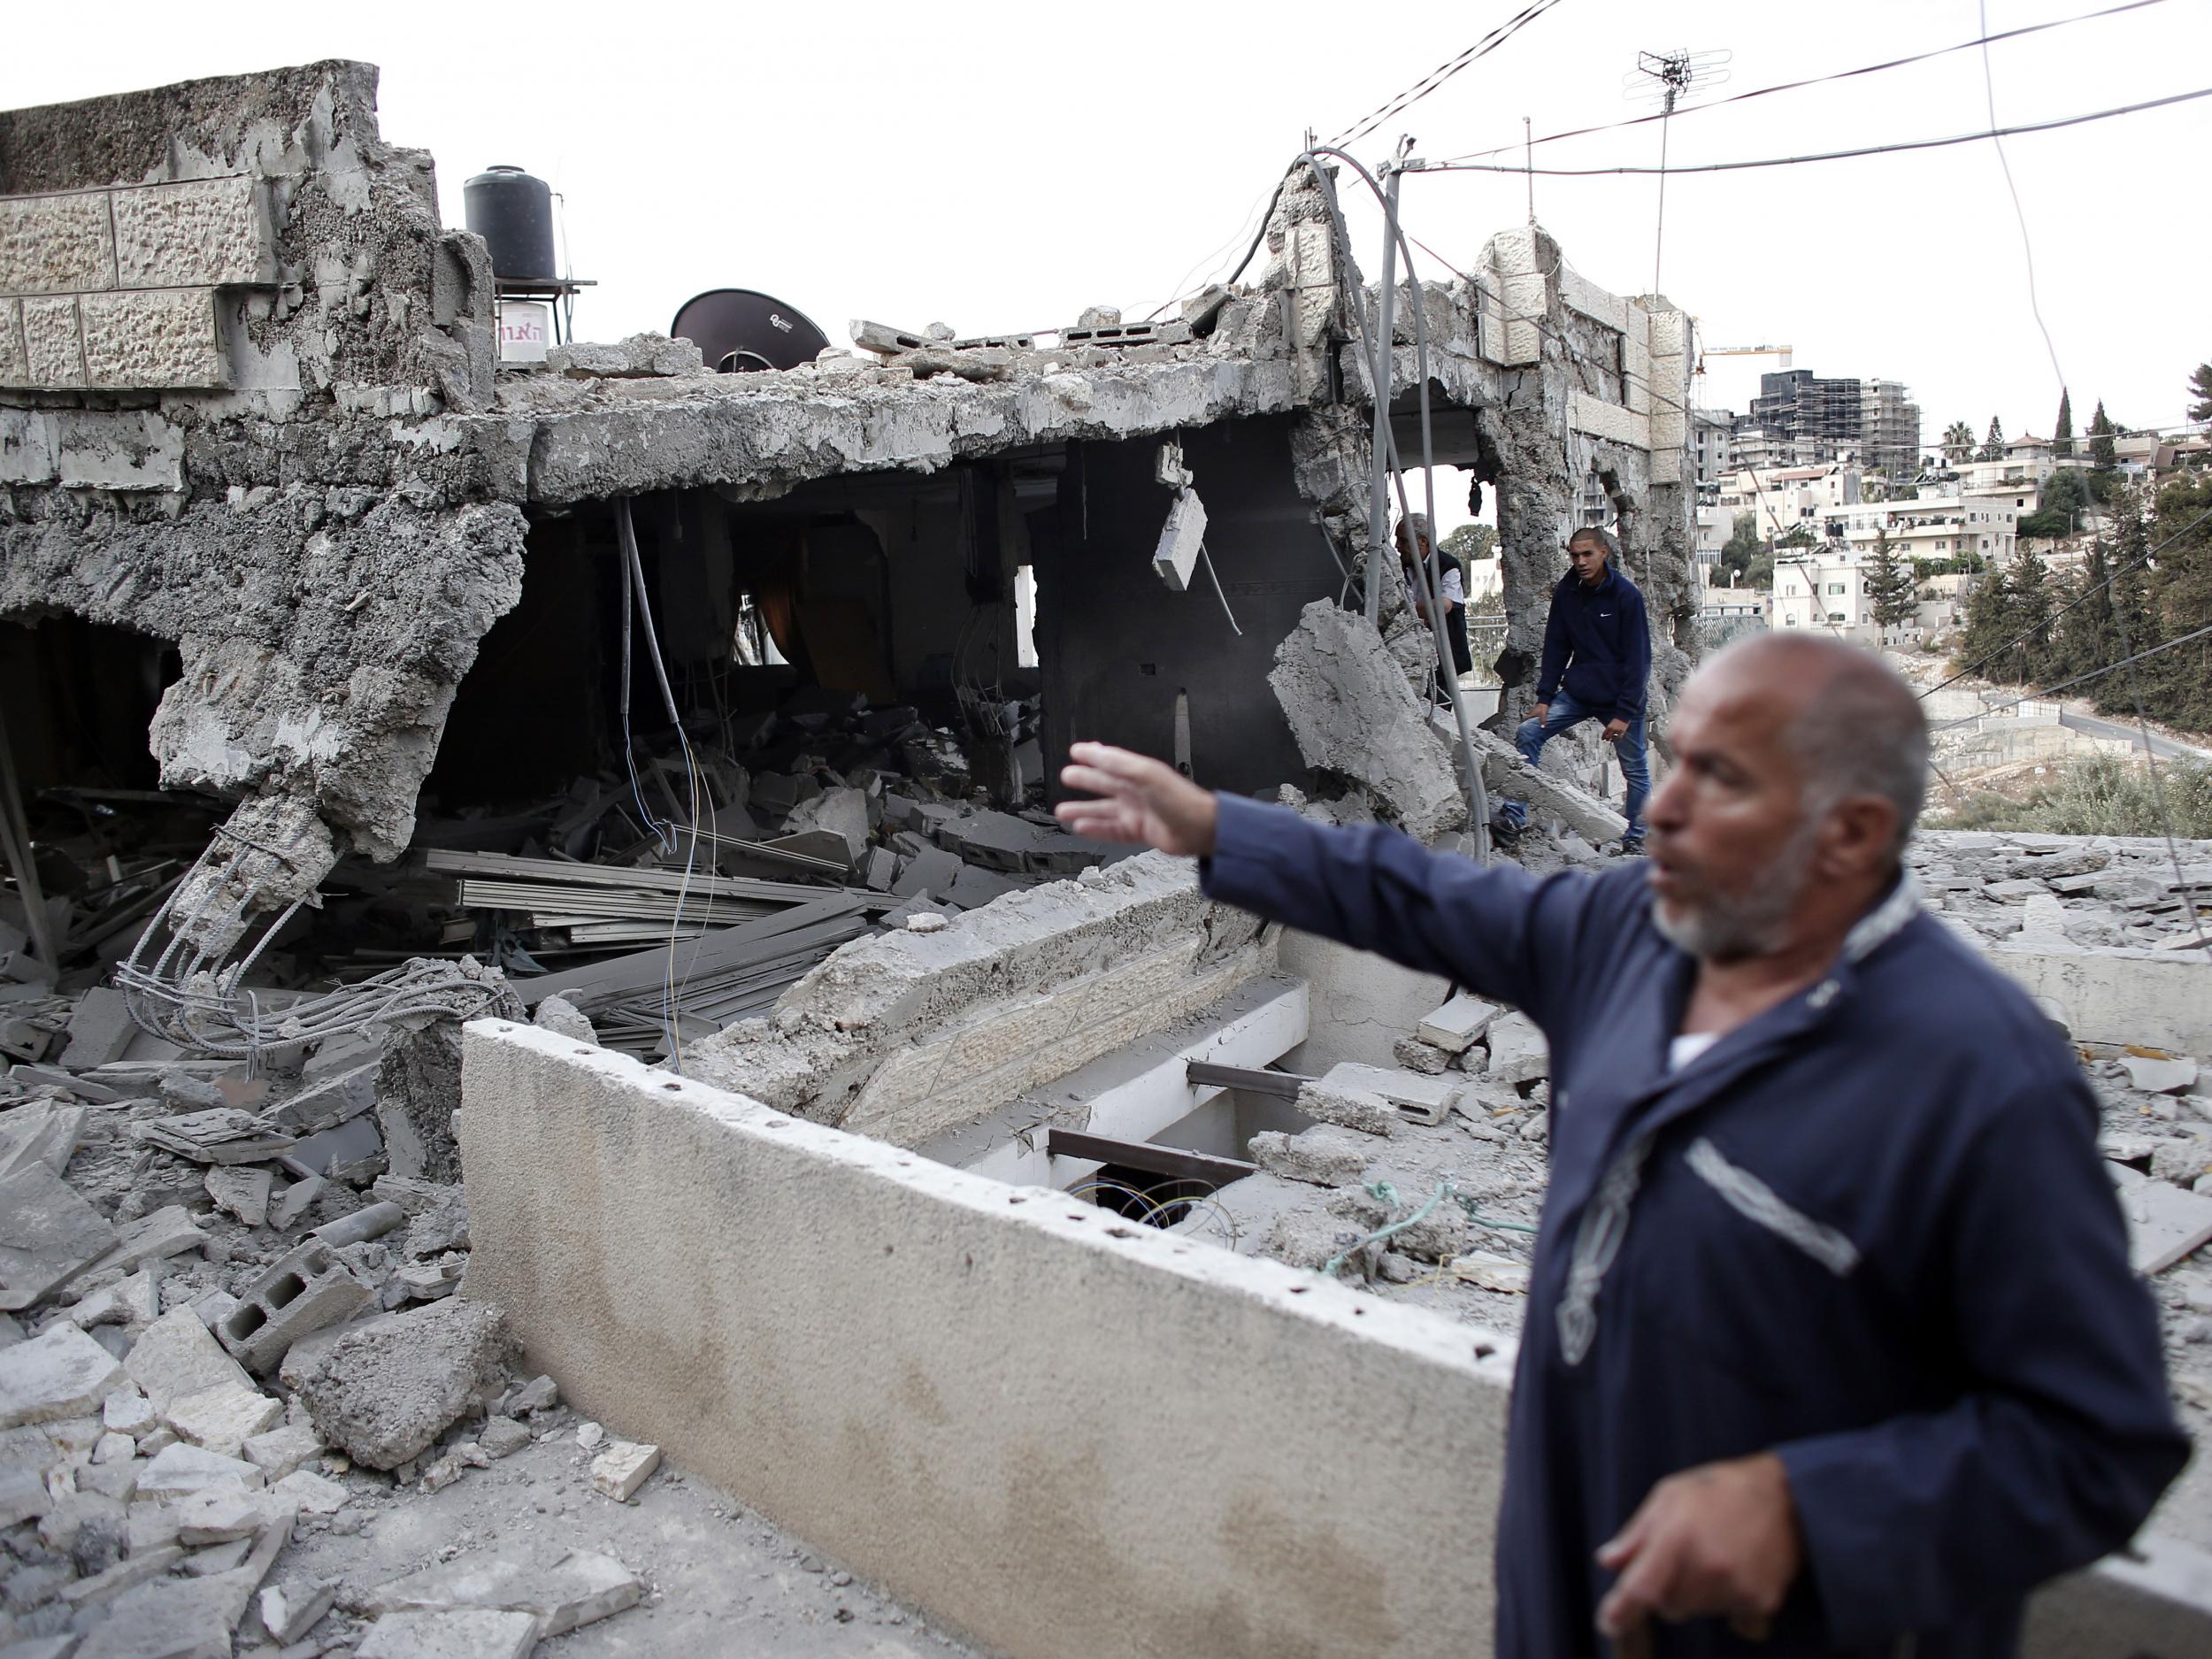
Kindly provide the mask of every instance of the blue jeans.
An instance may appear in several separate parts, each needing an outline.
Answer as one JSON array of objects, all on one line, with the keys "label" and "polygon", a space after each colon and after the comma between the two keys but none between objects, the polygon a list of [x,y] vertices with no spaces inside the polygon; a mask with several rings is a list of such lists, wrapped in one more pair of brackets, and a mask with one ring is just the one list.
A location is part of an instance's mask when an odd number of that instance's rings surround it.
[{"label": "blue jeans", "polygon": [[[1644,719],[1632,720],[1614,745],[1626,783],[1627,841],[1640,842],[1643,836],[1642,812],[1650,790]],[[1563,689],[1549,703],[1548,717],[1540,725],[1532,718],[1522,723],[1516,733],[1516,746],[1532,768],[1538,764],[1544,745],[1553,737],[1587,718],[1607,724],[1613,717],[1609,713],[1580,705]],[[1516,801],[1503,803],[1507,817],[1517,827],[1525,823],[1525,805]]]}]

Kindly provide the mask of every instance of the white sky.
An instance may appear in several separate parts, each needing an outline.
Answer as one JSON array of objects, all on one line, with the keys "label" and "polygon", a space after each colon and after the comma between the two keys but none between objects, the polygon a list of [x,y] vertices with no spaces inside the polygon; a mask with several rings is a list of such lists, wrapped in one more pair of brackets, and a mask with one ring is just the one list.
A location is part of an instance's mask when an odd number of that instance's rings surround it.
[{"label": "white sky", "polygon": [[[434,153],[447,220],[461,223],[461,181],[493,161],[524,165],[563,193],[573,272],[599,280],[576,312],[588,339],[665,327],[685,297],[716,285],[761,288],[808,312],[841,345],[850,317],[979,333],[1056,326],[1097,302],[1138,315],[1231,263],[1309,124],[1326,141],[1517,10],[1519,3],[1035,5],[687,6],[631,3],[503,8],[395,4],[246,14],[164,4],[27,9],[11,20],[0,107],[39,104],[341,55],[379,64],[385,137]],[[1801,369],[1904,380],[1923,408],[1924,446],[1953,419],[2049,434],[2058,387],[2030,311],[2019,234],[1993,147],[1986,143],[1866,160],[1669,180],[1664,289],[1717,343],[1789,342]],[[2212,355],[2212,221],[2200,202],[2212,130],[2212,100],[2008,142],[2034,245],[2042,308],[2084,425],[2097,398],[2135,425],[2179,422],[2188,370]],[[1763,0],[1566,0],[1355,150],[1372,161],[1404,130],[1433,158],[1518,142],[1526,113],[1539,133],[1642,114],[1621,86],[1640,49],[1732,49],[1725,95],[1975,38],[1975,0],[1863,0],[1847,10]],[[1777,155],[1972,131],[1986,126],[1979,52],[1677,119],[1670,144],[1674,164]],[[2170,1],[1992,49],[2000,120],[2008,125],[2129,104],[2212,81],[2212,0]],[[1536,213],[1585,275],[1621,294],[1649,287],[1655,180],[1537,178]],[[1523,178],[1462,173],[1406,180],[1409,233],[1462,265],[1527,214]],[[1652,163],[1658,133],[1654,126],[1538,148],[1556,166]],[[1714,359],[1701,401],[1741,411],[1770,358]],[[2101,8],[2114,0],[1989,0],[1993,31]],[[1351,226],[1363,271],[1376,273],[1380,219],[1357,209]]]}]

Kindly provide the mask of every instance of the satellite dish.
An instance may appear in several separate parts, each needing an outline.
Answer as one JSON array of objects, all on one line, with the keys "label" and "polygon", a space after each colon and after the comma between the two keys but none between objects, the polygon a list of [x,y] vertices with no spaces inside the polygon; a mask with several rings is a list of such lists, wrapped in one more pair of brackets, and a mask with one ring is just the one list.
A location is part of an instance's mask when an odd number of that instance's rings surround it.
[{"label": "satellite dish", "polygon": [[765,294],[744,288],[718,288],[698,294],[680,306],[670,328],[671,337],[689,339],[699,348],[707,366],[718,373],[786,370],[813,361],[830,343],[823,330],[797,309]]}]

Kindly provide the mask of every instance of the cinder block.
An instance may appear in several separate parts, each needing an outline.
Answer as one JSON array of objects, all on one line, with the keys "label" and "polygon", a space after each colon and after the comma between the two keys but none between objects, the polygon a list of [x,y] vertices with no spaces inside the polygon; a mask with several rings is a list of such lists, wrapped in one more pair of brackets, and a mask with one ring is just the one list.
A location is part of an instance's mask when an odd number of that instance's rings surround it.
[{"label": "cinder block", "polygon": [[56,472],[60,482],[72,487],[127,490],[173,490],[181,488],[182,431],[152,411],[57,411],[51,416]]},{"label": "cinder block", "polygon": [[182,288],[90,295],[81,298],[86,383],[95,387],[136,389],[221,388],[227,384],[226,370],[217,346],[216,296],[211,288]]},{"label": "cinder block", "polygon": [[52,481],[56,475],[50,417],[41,410],[0,409],[0,484],[36,484]]},{"label": "cinder block", "polygon": [[278,1261],[249,1287],[237,1304],[219,1324],[216,1333],[230,1353],[257,1375],[273,1372],[294,1342],[313,1332],[349,1317],[368,1300],[369,1292],[340,1264],[326,1242],[311,1238]]},{"label": "cinder block", "polygon": [[122,188],[112,191],[116,286],[124,288],[165,288],[232,284],[265,285],[275,280],[275,262],[260,185],[250,177],[241,176]]},{"label": "cinder block", "polygon": [[0,292],[24,295],[53,295],[107,288],[114,283],[114,248],[106,193],[93,191],[80,194],[0,198]]},{"label": "cinder block", "polygon": [[1683,458],[1679,451],[1661,449],[1652,454],[1649,465],[1649,481],[1655,485],[1678,485],[1684,481],[1685,474]]},{"label": "cinder block", "polygon": [[24,297],[19,303],[29,384],[35,387],[81,388],[86,384],[83,347],[76,300],[73,297]]}]

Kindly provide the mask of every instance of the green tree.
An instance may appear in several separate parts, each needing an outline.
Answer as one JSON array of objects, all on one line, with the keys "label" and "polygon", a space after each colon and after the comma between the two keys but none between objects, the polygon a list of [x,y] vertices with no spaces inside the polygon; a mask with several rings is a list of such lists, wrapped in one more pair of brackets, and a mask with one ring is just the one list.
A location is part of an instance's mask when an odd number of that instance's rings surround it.
[{"label": "green tree", "polygon": [[1969,593],[1964,627],[1954,671],[1978,675],[1998,683],[2015,683],[2017,654],[2007,649],[2020,630],[2015,626],[2010,588],[2000,572],[1988,572],[1973,584]]},{"label": "green tree", "polygon": [[2053,668],[2058,677],[2070,679],[2091,672],[2119,658],[2109,580],[2111,566],[2101,537],[2093,541],[2076,580],[2066,595],[2070,605],[2058,622]]},{"label": "green tree", "polygon": [[1494,557],[1498,539],[1496,530],[1486,524],[1470,522],[1456,528],[1443,537],[1439,549],[1444,555],[1463,560],[1483,559]]},{"label": "green tree", "polygon": [[1735,516],[1729,538],[1719,552],[1719,569],[1737,572],[1740,578],[1747,577],[1752,563],[1763,550],[1755,513],[1746,511]]},{"label": "green tree", "polygon": [[2101,470],[2110,470],[2116,465],[2116,428],[2106,414],[2105,408],[2101,398],[2095,407],[2088,429],[2091,439],[2092,466]]},{"label": "green tree", "polygon": [[2193,422],[2212,421],[2212,362],[2206,362],[2197,366],[2190,374],[2187,388],[2191,400],[2187,419]]},{"label": "green tree", "polygon": [[2010,678],[2018,683],[2037,684],[2062,677],[2052,672],[2056,663],[2054,623],[2054,584],[2048,566],[2032,550],[2022,550],[2003,579],[2010,602],[2016,665]]},{"label": "green tree", "polygon": [[[2134,651],[2177,639],[2212,624],[2212,525],[2195,521],[2212,512],[2212,479],[2197,478],[2169,484],[2158,492],[2147,534],[2157,550],[2148,587],[2151,613],[2147,631],[2151,637],[2130,641]],[[2194,733],[2212,730],[2212,635],[2144,662],[2137,672],[2147,714]]]},{"label": "green tree", "polygon": [[1918,612],[1916,576],[1910,565],[1897,557],[1885,527],[1878,528],[1876,543],[1869,560],[1864,584],[1876,619],[1885,632],[1912,623]]},{"label": "green tree", "polygon": [[2053,443],[2055,454],[2062,457],[2071,454],[2073,430],[2070,392],[2062,387],[2061,403],[2053,432]]},{"label": "green tree", "polygon": [[1800,524],[1794,526],[1774,543],[1778,548],[1809,549],[1817,545],[1812,531],[1805,525]]},{"label": "green tree", "polygon": [[2016,533],[2024,537],[2056,538],[2072,534],[2080,527],[2082,515],[2090,503],[2090,490],[2078,469],[2063,468],[2055,472],[2040,492],[2038,510],[2019,518]]},{"label": "green tree", "polygon": [[1945,431],[1940,447],[1945,461],[1955,466],[1972,458],[1974,449],[1972,429],[1965,421],[1958,420],[1952,423]]},{"label": "green tree", "polygon": [[1987,434],[1976,458],[1982,461],[2002,461],[2004,457],[2006,442],[2000,419],[1993,414]]}]

